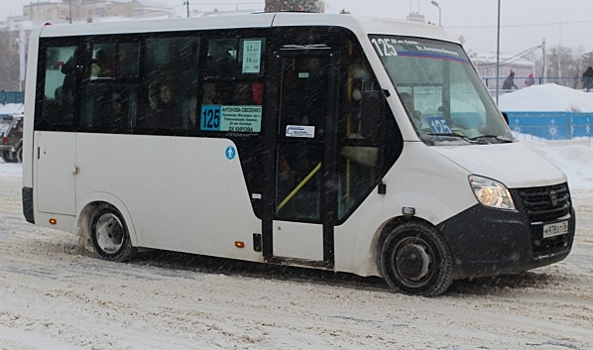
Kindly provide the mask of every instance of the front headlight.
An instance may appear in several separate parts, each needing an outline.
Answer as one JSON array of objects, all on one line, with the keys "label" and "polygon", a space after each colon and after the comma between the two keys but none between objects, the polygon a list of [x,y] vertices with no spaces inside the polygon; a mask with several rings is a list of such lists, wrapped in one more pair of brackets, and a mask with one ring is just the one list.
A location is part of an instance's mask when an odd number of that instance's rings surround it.
[{"label": "front headlight", "polygon": [[501,209],[515,209],[515,207],[511,196],[507,188],[500,182],[488,178],[472,175],[469,178],[470,184],[478,201],[482,204],[486,206]]}]

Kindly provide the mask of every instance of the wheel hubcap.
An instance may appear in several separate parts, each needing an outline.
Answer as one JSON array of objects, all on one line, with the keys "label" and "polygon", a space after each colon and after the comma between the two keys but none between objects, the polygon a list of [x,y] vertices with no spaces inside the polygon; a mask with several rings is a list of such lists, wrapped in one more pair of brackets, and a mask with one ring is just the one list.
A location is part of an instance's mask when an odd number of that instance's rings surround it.
[{"label": "wheel hubcap", "polygon": [[425,283],[427,279],[426,277],[430,275],[434,259],[431,253],[430,247],[423,241],[415,238],[407,239],[401,241],[395,251],[394,258],[395,268],[403,283],[411,287],[417,287]]},{"label": "wheel hubcap", "polygon": [[116,253],[121,247],[123,243],[124,231],[123,225],[117,216],[112,213],[106,213],[99,218],[96,225],[96,237],[98,246],[105,252],[109,254]]}]

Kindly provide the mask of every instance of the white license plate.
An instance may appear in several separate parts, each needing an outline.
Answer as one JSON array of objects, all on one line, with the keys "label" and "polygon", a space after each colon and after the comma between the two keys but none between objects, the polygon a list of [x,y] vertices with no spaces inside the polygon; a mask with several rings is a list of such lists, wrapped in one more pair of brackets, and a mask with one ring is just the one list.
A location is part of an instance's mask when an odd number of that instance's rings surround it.
[{"label": "white license plate", "polygon": [[543,226],[543,238],[546,238],[554,236],[561,235],[568,233],[568,219],[567,221],[557,222],[558,223],[547,224]]}]

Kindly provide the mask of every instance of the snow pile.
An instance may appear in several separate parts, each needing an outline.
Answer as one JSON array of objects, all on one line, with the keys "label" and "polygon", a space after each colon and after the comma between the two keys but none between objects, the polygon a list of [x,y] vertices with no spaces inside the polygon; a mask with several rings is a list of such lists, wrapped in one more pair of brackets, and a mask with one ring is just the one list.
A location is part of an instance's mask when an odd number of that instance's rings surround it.
[{"label": "snow pile", "polygon": [[587,93],[581,90],[573,89],[555,84],[545,84],[541,85],[535,85],[515,91],[499,96],[499,108],[503,111],[515,111],[556,112],[560,111],[571,112],[593,112],[593,92]]},{"label": "snow pile", "polygon": [[528,144],[531,148],[554,164],[565,173],[568,179],[570,189],[593,189],[593,148],[578,140],[570,141],[562,143],[558,143],[533,139],[519,137],[523,143]]}]

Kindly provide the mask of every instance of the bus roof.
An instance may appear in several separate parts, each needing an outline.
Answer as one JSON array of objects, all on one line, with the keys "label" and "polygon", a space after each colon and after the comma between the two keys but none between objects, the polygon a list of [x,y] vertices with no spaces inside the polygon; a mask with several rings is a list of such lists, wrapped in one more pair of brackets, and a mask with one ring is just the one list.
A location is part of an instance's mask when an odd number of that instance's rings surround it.
[{"label": "bus roof", "polygon": [[313,13],[281,12],[279,13],[263,13],[169,19],[149,20],[138,20],[115,22],[104,22],[81,24],[62,24],[45,26],[41,31],[40,37],[55,37],[112,34],[161,32],[218,29],[260,28],[297,26],[334,26],[348,28],[358,35],[363,36],[370,34],[397,35],[425,38],[431,38],[458,43],[458,39],[452,34],[434,25],[402,20],[366,17],[348,14],[327,14]]}]

